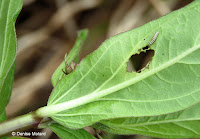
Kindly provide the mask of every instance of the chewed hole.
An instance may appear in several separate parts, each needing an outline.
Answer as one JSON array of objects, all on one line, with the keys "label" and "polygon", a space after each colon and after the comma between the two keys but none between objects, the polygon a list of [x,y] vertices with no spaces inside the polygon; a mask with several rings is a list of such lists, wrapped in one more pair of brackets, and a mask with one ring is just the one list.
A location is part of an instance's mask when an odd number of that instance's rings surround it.
[{"label": "chewed hole", "polygon": [[148,47],[150,46],[147,46],[142,49],[143,51],[151,49]]},{"label": "chewed hole", "polygon": [[144,47],[140,49],[139,48],[139,52],[143,52],[151,49],[148,45]]},{"label": "chewed hole", "polygon": [[147,49],[146,48],[145,46],[143,49],[144,50],[145,48],[146,50],[147,51],[142,52],[139,54],[132,55],[127,64],[127,70],[128,72],[132,72],[134,71],[140,73],[142,70],[147,69],[148,69],[148,66],[154,55],[154,50],[149,50],[148,46]]}]

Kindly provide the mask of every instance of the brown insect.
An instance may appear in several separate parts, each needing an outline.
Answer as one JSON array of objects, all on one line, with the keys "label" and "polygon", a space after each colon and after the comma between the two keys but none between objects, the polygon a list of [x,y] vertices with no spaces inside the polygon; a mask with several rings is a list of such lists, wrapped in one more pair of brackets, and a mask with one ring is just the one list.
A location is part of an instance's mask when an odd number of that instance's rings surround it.
[{"label": "brown insect", "polygon": [[78,64],[77,64],[73,62],[70,63],[70,66],[67,62],[67,55],[65,55],[65,69],[63,70],[62,68],[63,73],[67,75],[71,73],[73,71],[74,71]]},{"label": "brown insect", "polygon": [[66,66],[64,70],[62,68],[63,73],[65,73],[67,75],[71,73],[71,72],[75,70],[75,69],[78,64],[77,64],[73,62],[72,61],[70,65],[66,64]]}]

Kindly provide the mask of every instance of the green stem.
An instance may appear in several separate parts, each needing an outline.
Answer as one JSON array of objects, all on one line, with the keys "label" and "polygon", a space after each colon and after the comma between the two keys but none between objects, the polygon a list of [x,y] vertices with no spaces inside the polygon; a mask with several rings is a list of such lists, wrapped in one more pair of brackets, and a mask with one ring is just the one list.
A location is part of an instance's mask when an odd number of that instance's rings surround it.
[{"label": "green stem", "polygon": [[39,124],[42,119],[43,118],[36,117],[34,113],[29,113],[24,115],[23,115],[7,121],[0,123],[0,138],[6,135],[8,135],[13,131],[20,131],[34,126],[38,126],[36,125]]}]

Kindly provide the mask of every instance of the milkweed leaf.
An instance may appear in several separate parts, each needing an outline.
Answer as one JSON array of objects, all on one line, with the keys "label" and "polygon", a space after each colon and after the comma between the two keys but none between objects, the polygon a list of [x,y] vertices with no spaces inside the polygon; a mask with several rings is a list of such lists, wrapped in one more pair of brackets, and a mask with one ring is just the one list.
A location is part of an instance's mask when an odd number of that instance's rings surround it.
[{"label": "milkweed leaf", "polygon": [[[200,28],[199,24],[200,20],[200,1],[197,0],[185,7],[177,11],[171,13],[157,20],[148,23],[141,27],[115,36],[104,42],[100,48],[85,58],[76,69],[75,71],[64,78],[56,85],[49,99],[47,107],[42,108],[37,111],[37,115],[49,116],[59,123],[71,128],[81,128],[102,120],[114,118],[127,117],[135,117],[154,116],[172,113],[185,109],[199,102],[200,100],[200,52]],[[157,31],[159,35],[154,43],[148,47],[155,52],[148,69],[146,69],[140,73],[132,72],[130,73],[126,71],[127,62],[132,55],[140,53],[140,50],[145,47]]]}]

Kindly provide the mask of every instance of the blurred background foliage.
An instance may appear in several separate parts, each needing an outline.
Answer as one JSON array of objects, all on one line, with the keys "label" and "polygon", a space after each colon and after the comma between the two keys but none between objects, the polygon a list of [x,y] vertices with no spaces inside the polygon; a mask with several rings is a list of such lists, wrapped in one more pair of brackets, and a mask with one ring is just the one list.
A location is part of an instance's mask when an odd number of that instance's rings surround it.
[{"label": "blurred background foliage", "polygon": [[[16,29],[18,40],[17,65],[12,95],[11,100],[6,110],[9,118],[24,114],[37,109],[42,106],[46,105],[49,96],[53,88],[51,84],[51,76],[60,63],[63,61],[65,53],[70,51],[75,41],[78,30],[85,28],[89,29],[89,34],[81,54],[81,59],[99,47],[102,42],[111,37],[122,32],[134,29],[148,22],[180,8],[193,1],[191,0],[24,0],[23,8],[17,20]],[[150,139],[150,137],[140,136],[139,135],[125,136],[109,135],[109,138],[118,139]],[[47,136],[34,137],[40,139],[54,139],[58,138],[50,129],[43,129],[43,132],[47,132]],[[139,63],[145,63],[149,58],[142,55],[139,59]],[[93,134],[95,134],[91,128],[87,127],[86,130]],[[30,129],[29,131],[42,131],[38,129]],[[127,68],[133,68],[129,64]]]}]

